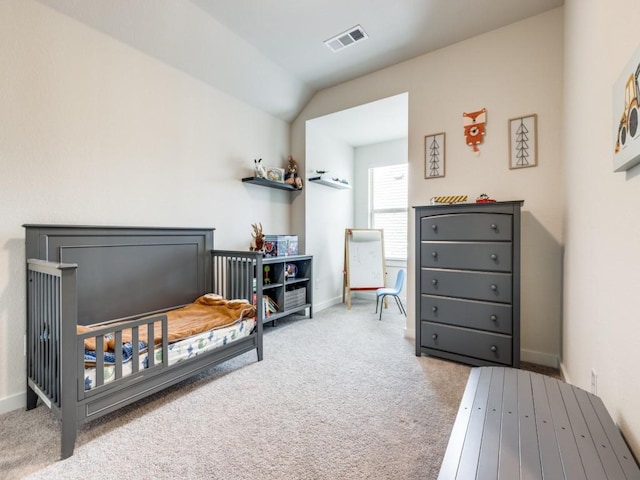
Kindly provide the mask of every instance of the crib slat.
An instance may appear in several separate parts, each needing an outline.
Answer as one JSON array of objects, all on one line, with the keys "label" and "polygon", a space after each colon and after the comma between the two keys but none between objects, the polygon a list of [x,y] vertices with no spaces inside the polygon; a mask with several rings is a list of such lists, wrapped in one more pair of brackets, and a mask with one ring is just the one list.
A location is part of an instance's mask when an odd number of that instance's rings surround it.
[{"label": "crib slat", "polygon": [[85,383],[85,373],[84,350],[84,338],[77,337],[76,348],[79,354],[76,361],[77,383],[77,400],[81,400],[84,396],[86,386]]},{"label": "crib slat", "polygon": [[[54,307],[50,307],[47,313],[47,317],[49,320],[47,327],[48,333],[48,340],[47,344],[48,348],[47,355],[47,372],[48,392],[55,399],[56,386],[55,388],[55,373],[53,369],[53,357],[57,347],[56,343],[55,330],[57,322],[55,316],[55,305]],[[53,290],[54,288],[50,280],[47,290],[48,301],[47,304],[55,304],[56,300]]]},{"label": "crib slat", "polygon": [[47,304],[50,305],[47,315],[48,320],[47,325],[48,338],[47,345],[47,373],[48,391],[52,398],[55,398],[56,387],[55,386],[55,372],[53,368],[54,354],[57,349],[55,330],[57,322],[56,319],[56,311],[55,307],[56,299],[54,293],[54,287],[53,282],[49,281],[49,285],[47,291],[48,300]]},{"label": "crib slat", "polygon": [[147,339],[148,353],[147,357],[148,361],[147,368],[151,368],[155,365],[154,350],[154,322],[147,323]]},{"label": "crib slat", "polygon": [[96,345],[96,386],[100,386],[104,384],[104,335],[99,335],[95,337]]},{"label": "crib slat", "polygon": [[33,292],[35,299],[36,307],[33,311],[33,316],[32,320],[33,326],[33,335],[32,339],[33,343],[33,365],[32,367],[33,371],[32,378],[40,387],[41,385],[39,373],[39,355],[41,346],[40,345],[41,323],[40,305],[42,302],[40,290],[40,276],[39,274],[35,276],[35,283],[33,287]]},{"label": "crib slat", "polygon": [[[164,315],[161,322],[162,334],[162,362],[165,368],[169,366],[168,343],[168,316]],[[149,354],[153,355],[153,352]],[[155,350],[154,348],[151,350]]]},{"label": "crib slat", "polygon": [[115,363],[115,379],[119,379],[122,378],[122,359],[123,355],[122,342],[122,330],[117,330],[114,335],[115,341],[114,349]]},{"label": "crib slat", "polygon": [[[52,386],[53,388],[52,395],[56,403],[60,403],[60,352],[61,320],[59,316],[60,309],[54,309],[53,314],[55,318],[52,323],[51,329],[52,331],[52,342],[51,346],[54,353],[52,363],[52,376],[53,382]],[[60,282],[52,282],[53,290],[53,294],[56,298],[60,298]]]},{"label": "crib slat", "polygon": [[132,345],[133,349],[132,354],[132,373],[137,373],[139,370],[139,328],[140,327],[136,326],[132,328]]}]

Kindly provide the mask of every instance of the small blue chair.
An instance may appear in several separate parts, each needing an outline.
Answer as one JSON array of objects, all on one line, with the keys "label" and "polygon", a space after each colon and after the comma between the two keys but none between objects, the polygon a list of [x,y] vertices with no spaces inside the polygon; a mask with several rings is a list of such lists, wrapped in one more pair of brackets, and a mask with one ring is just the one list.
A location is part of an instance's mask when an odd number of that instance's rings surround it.
[{"label": "small blue chair", "polygon": [[387,296],[393,296],[402,314],[407,315],[403,305],[399,297],[401,291],[405,280],[405,270],[400,269],[397,274],[395,287],[389,288],[380,288],[376,290],[376,314],[378,311],[378,306],[380,303],[380,311],[379,320],[381,320],[382,308],[383,299]]}]

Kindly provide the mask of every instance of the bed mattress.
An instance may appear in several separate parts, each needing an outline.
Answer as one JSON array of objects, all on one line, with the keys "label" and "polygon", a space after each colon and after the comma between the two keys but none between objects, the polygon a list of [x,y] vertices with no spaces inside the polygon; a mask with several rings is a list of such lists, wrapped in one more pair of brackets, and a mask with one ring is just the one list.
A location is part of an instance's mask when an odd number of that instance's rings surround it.
[{"label": "bed mattress", "polygon": [[[170,366],[223,346],[250,335],[254,329],[256,322],[254,316],[237,321],[233,324],[196,334],[168,345],[168,362]],[[96,384],[96,366],[85,366],[84,383],[85,391],[91,390]],[[105,355],[104,376],[104,384],[115,381],[115,365]],[[122,366],[122,373],[123,377],[130,375],[133,371],[133,367],[130,353],[131,347],[126,348],[123,344],[123,356],[128,357]],[[139,369],[142,370],[148,367],[148,350],[139,355]],[[162,346],[156,346],[153,353],[155,364],[162,362]],[[88,360],[86,354],[84,360]]]}]

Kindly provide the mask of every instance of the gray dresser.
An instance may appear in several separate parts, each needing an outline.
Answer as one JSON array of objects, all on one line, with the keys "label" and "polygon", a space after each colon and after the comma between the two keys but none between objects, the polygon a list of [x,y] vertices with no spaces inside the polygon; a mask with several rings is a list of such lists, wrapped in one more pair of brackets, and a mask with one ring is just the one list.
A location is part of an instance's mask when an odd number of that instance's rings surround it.
[{"label": "gray dresser", "polygon": [[416,348],[416,355],[427,354],[479,366],[490,365],[520,366],[520,212],[523,200],[503,202],[428,206],[416,207]]}]

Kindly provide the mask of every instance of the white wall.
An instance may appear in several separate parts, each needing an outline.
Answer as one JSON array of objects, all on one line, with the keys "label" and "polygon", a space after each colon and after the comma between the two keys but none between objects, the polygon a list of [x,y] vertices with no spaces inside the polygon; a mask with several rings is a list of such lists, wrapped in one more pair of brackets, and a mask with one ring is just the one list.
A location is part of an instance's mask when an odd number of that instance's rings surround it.
[{"label": "white wall", "polygon": [[[305,189],[306,208],[305,227],[306,237],[305,254],[314,255],[314,308],[321,309],[341,301],[343,284],[344,254],[344,241],[345,229],[353,226],[354,216],[353,189],[336,189],[307,181]],[[305,169],[307,177],[316,175],[314,170],[325,170],[333,177],[346,179],[352,184],[354,175],[354,148],[346,143],[325,132],[322,125],[327,119],[318,118],[307,122],[306,165]]]},{"label": "white wall", "polygon": [[24,406],[25,372],[23,341],[25,310],[24,223],[91,224],[216,227],[216,247],[248,249],[252,223],[262,221],[266,232],[289,232],[290,193],[240,183],[240,177],[250,176],[253,159],[261,156],[269,165],[285,166],[289,150],[289,125],[232,98],[195,79],[31,0],[7,0],[0,2],[0,153],[0,412]]},{"label": "white wall", "polygon": [[[408,144],[410,206],[427,204],[433,195],[467,194],[472,201],[481,193],[486,193],[499,200],[525,199],[523,219],[522,300],[522,358],[557,367],[560,350],[562,270],[562,227],[563,209],[561,153],[563,58],[563,12],[560,8],[320,92],[315,96],[292,125],[292,152],[304,161],[304,122],[309,119],[404,92],[409,93],[409,121]],[[509,170],[507,123],[510,118],[534,113],[538,114],[539,166],[520,170]],[[446,178],[424,180],[424,135],[443,131],[447,133]],[[479,155],[475,156],[463,141],[462,112],[483,108],[488,108],[487,134]],[[408,298],[414,298],[414,262],[413,222],[410,221],[408,279]],[[413,334],[415,313],[414,302],[409,300],[408,334]],[[301,215],[300,206],[294,205],[294,215]]]},{"label": "white wall", "polygon": [[638,293],[640,289],[640,220],[634,209],[640,204],[640,167],[625,173],[613,173],[613,130],[621,116],[621,105],[612,106],[612,87],[635,51],[639,48],[638,25],[640,18],[640,3],[634,0],[589,1],[565,0],[565,37],[566,47],[564,106],[564,150],[566,209],[565,220],[566,242],[564,286],[563,370],[572,383],[589,390],[592,368],[597,374],[597,391],[634,450],[640,456],[640,376],[637,371],[640,364],[640,324],[638,312]]}]

